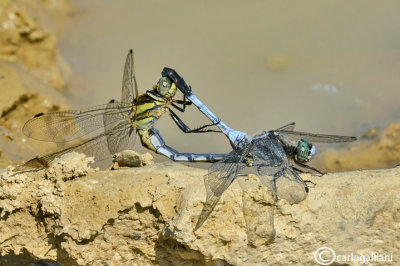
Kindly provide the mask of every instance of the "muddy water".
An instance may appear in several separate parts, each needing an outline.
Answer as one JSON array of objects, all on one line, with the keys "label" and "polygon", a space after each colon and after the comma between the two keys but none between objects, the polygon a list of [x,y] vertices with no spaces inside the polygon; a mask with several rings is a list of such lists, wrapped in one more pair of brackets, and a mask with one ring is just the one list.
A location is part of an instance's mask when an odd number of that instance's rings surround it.
[{"label": "muddy water", "polygon": [[[400,120],[400,108],[398,104],[400,97],[400,30],[399,1],[386,1],[382,2],[361,0],[349,1],[198,1],[125,1],[88,0],[76,2],[80,9],[69,22],[60,42],[62,54],[73,65],[75,72],[69,83],[71,91],[69,97],[72,107],[82,107],[104,103],[113,98],[119,98],[123,64],[128,50],[133,47],[135,54],[136,74],[142,93],[157,81],[164,66],[176,69],[192,87],[197,96],[229,125],[252,134],[268,129],[273,129],[295,120],[298,130],[336,134],[356,135],[373,126],[381,126]],[[223,137],[186,135],[180,132],[167,116],[156,124],[169,144],[180,151],[213,152],[226,152],[229,148]],[[198,126],[207,121],[193,108],[181,116],[191,126]]]}]

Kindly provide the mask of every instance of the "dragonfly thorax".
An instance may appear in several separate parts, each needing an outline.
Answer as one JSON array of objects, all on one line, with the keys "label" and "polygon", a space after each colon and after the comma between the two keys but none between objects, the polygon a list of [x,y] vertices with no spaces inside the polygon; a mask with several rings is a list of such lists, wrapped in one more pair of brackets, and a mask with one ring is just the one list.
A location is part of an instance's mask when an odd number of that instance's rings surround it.
[{"label": "dragonfly thorax", "polygon": [[315,146],[306,139],[301,139],[298,143],[296,150],[296,159],[300,162],[309,162],[314,154],[315,154]]}]

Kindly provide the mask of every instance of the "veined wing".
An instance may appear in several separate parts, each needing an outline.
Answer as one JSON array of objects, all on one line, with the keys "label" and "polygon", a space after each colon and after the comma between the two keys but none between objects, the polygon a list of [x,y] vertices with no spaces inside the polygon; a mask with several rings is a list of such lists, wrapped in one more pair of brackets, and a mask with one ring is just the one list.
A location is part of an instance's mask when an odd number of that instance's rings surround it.
[{"label": "veined wing", "polygon": [[104,132],[82,142],[62,150],[46,155],[34,158],[35,159],[30,160],[19,168],[32,168],[37,169],[41,168],[48,167],[52,161],[56,158],[73,151],[83,153],[90,157],[94,157],[96,161],[100,161],[111,156],[108,147],[107,138],[111,135],[118,135],[125,131],[129,129],[129,125],[124,125],[114,128],[113,130]]},{"label": "veined wing", "polygon": [[126,60],[124,68],[122,87],[122,89],[121,102],[130,103],[132,103],[134,99],[138,98],[138,88],[134,70],[134,63],[133,50],[131,49],[128,54]]},{"label": "veined wing", "polygon": [[[132,104],[124,103],[117,103],[113,105],[102,105],[80,110],[74,110],[59,112],[41,113],[36,115],[31,119],[26,122],[23,128],[23,133],[27,136],[37,140],[56,142],[66,142],[80,138],[96,131],[97,130],[103,130],[104,123],[103,120],[103,115],[123,117],[128,117],[133,109]],[[129,124],[129,120],[125,120],[121,123]]]},{"label": "veined wing", "polygon": [[245,147],[241,149],[235,150],[228,154],[225,158],[218,162],[212,165],[209,169],[209,173],[204,176],[204,181],[207,193],[206,201],[200,215],[197,223],[194,230],[195,231],[204,223],[215,207],[221,197],[223,193],[230,185],[238,175],[239,171],[245,167],[243,163],[244,158],[252,146],[250,144]]},{"label": "veined wing", "polygon": [[[107,134],[107,139],[108,149],[111,154],[114,154],[123,150],[127,145],[131,136],[135,132],[135,128],[131,121],[132,120],[131,113],[133,112],[105,112],[103,115],[103,120],[105,132],[109,132],[113,134]],[[114,107],[118,107],[121,103],[113,101],[107,105],[108,110]]]},{"label": "veined wing", "polygon": [[292,123],[285,125],[277,129],[277,131],[293,131],[295,127],[295,122],[292,122]]},{"label": "veined wing", "polygon": [[[134,61],[133,50],[131,49],[128,54],[126,60],[124,68],[122,87],[121,100],[122,103],[132,104],[138,96],[138,88],[134,70]],[[132,124],[130,127],[125,127],[125,130],[118,131],[118,134],[107,135],[107,143],[109,152],[113,154],[122,150],[128,145],[129,139],[134,131],[135,129]],[[110,131],[114,127],[124,127],[124,125],[128,120],[130,124],[134,118],[135,120],[135,115],[132,116],[132,112],[127,113],[104,113],[103,117],[104,127],[106,131]],[[118,106],[120,103],[111,101],[106,107],[111,108],[114,106]]]},{"label": "veined wing", "polygon": [[272,186],[275,196],[281,198],[285,199],[292,203],[298,203],[304,200],[307,196],[309,190],[307,185],[294,169],[290,167],[286,167],[275,173],[270,182]]},{"label": "veined wing", "polygon": [[267,134],[263,137],[252,140],[254,146],[252,151],[253,157],[253,164],[259,176],[273,176],[277,172],[286,167],[290,166],[287,156],[281,145],[276,141],[275,137],[270,134]]},{"label": "veined wing", "polygon": [[[305,189],[302,191],[294,191],[289,194],[283,194],[284,198],[297,202],[303,200],[306,196],[307,186],[301,178],[291,167],[286,154],[282,147],[275,139],[272,135],[266,135],[265,137],[254,140],[253,157],[254,161],[253,163],[261,182],[267,187],[272,187],[273,193],[277,196],[277,188],[276,181],[280,178],[285,178],[287,182],[281,182],[288,188],[292,187],[294,181]],[[280,187],[280,191],[287,191],[287,189]]]},{"label": "veined wing", "polygon": [[318,134],[303,132],[294,131],[286,130],[277,130],[275,132],[292,143],[293,145],[297,145],[298,141],[303,138],[307,139],[311,142],[322,143],[334,143],[351,142],[357,140],[357,138],[352,136],[329,135],[322,134]]},{"label": "veined wing", "polygon": [[285,171],[285,169],[290,167],[290,165],[286,154],[282,147],[276,140],[274,136],[269,133],[263,137],[253,140],[254,146],[253,151],[253,164],[256,169],[257,174],[262,184],[267,187],[272,188],[274,194],[277,195],[276,181]]}]

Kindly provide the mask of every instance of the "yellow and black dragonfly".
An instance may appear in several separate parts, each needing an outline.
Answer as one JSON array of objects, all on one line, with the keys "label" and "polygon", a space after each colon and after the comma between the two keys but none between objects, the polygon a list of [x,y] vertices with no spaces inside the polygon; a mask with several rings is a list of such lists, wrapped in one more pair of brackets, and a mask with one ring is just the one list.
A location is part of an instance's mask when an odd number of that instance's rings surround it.
[{"label": "yellow and black dragonfly", "polygon": [[202,126],[192,130],[172,111],[171,106],[181,112],[185,111],[186,105],[193,104],[183,96],[183,100],[173,99],[177,91],[177,86],[167,75],[163,75],[153,89],[139,95],[134,69],[133,51],[131,49],[127,56],[123,76],[121,101],[112,100],[107,104],[80,110],[73,110],[60,112],[40,113],[27,121],[23,128],[23,132],[27,136],[37,140],[59,143],[72,143],[68,148],[46,155],[36,157],[25,163],[22,167],[35,169],[47,167],[55,158],[72,151],[80,152],[94,157],[96,161],[101,160],[125,149],[130,144],[134,144],[136,133],[140,137],[142,145],[155,152],[166,156],[174,161],[214,161],[222,159],[225,154],[218,154],[208,153],[204,154],[190,153],[181,153],[167,145],[154,125],[157,120],[165,113],[169,114],[173,120],[183,132],[188,133],[221,132],[210,128],[213,124]]}]

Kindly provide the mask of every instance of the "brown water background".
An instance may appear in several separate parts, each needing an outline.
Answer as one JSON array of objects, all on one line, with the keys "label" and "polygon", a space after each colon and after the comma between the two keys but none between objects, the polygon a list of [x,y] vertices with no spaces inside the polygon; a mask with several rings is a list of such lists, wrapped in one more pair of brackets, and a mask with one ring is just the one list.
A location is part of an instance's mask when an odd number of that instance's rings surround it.
[{"label": "brown water background", "polygon": [[[70,80],[68,98],[73,109],[106,103],[113,98],[119,99],[124,60],[129,49],[134,48],[136,73],[141,93],[157,82],[164,66],[174,68],[192,87],[195,94],[226,123],[233,128],[255,134],[263,130],[274,129],[293,121],[297,122],[297,129],[310,132],[349,135],[358,135],[372,127],[386,125],[400,120],[400,28],[400,1],[379,1],[363,0],[343,1],[182,1],[127,1],[86,0],[76,2],[79,10],[66,25],[60,39],[61,53],[73,67],[74,73]],[[184,135],[166,114],[156,125],[169,145],[183,152],[227,152],[230,144],[221,136],[209,135]],[[181,116],[190,126],[198,126],[208,122],[194,107]],[[137,144],[138,151],[146,151]]]}]

